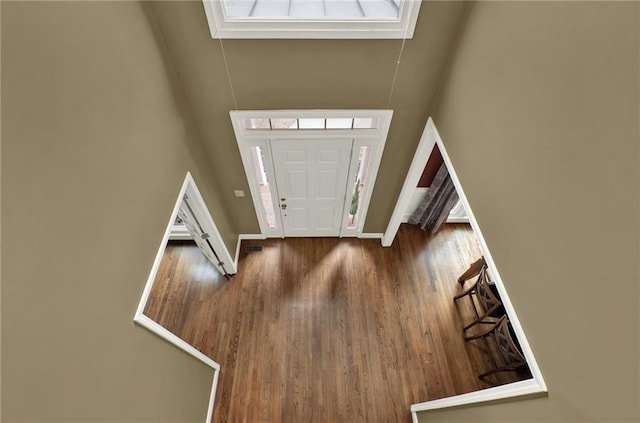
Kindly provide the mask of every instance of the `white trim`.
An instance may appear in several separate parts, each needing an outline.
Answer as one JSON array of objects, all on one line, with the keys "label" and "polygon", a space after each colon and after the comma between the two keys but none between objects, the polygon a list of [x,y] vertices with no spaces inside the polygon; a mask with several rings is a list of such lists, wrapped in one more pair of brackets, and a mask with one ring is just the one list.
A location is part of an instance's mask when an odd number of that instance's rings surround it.
[{"label": "white trim", "polygon": [[186,192],[190,175],[188,172],[181,187],[164,235],[160,244],[160,247],[157,253],[144,289],[137,309],[135,314],[134,321],[140,316],[143,316],[144,309],[148,300],[149,296],[165,250],[170,234],[183,198]]},{"label": "white trim", "polygon": [[215,398],[217,391],[218,382],[220,373],[220,369],[216,369],[214,373],[213,381],[212,382],[212,386],[210,394],[209,401],[207,408],[207,412],[206,423],[210,423],[212,421],[215,402]]},{"label": "white trim", "polygon": [[180,241],[193,240],[190,233],[184,224],[174,224],[172,226],[169,238],[170,242],[171,240]]},{"label": "white trim", "polygon": [[383,235],[382,233],[361,233],[357,235],[357,238],[362,239],[380,239],[384,236]]},{"label": "white trim", "polygon": [[[357,149],[358,155],[361,147],[366,146],[370,147],[370,152],[369,165],[367,171],[367,178],[365,181],[365,186],[360,201],[359,210],[363,210],[357,214],[358,220],[356,227],[356,233],[361,235],[365,223],[371,198],[377,177],[388,134],[393,113],[392,111],[388,111],[388,118],[381,121],[381,125],[378,130],[380,138],[377,143],[356,138],[354,144],[354,150]],[[358,161],[357,157],[353,165],[355,174]],[[343,222],[343,228],[346,229],[346,216]],[[350,200],[345,203],[350,205]]]},{"label": "white trim", "polygon": [[[472,210],[463,189],[449,156],[432,119],[429,117],[419,148],[424,144],[434,144],[438,146],[455,188],[468,215],[471,226],[478,240],[483,254],[513,328],[522,349],[533,378],[527,381],[517,382],[462,395],[452,397],[439,400],[429,401],[420,404],[412,405],[412,413],[415,405],[417,411],[463,405],[536,393],[547,392],[547,388],[536,360],[505,288],[504,283],[500,275]],[[418,155],[418,151],[414,157],[414,163]]]},{"label": "white trim", "polygon": [[412,39],[421,5],[421,0],[407,0],[400,4],[399,18],[391,19],[369,20],[368,21],[351,19],[335,20],[328,20],[298,19],[294,20],[280,19],[252,19],[226,18],[221,0],[202,0],[210,32],[211,38],[280,39]]},{"label": "white trim", "polygon": [[[318,109],[316,110],[254,110],[230,111],[230,116],[244,168],[261,232],[265,237],[284,237],[282,219],[278,209],[279,200],[270,144],[274,140],[296,139],[298,140],[337,139],[353,140],[352,151],[358,151],[363,146],[368,146],[370,150],[369,166],[364,189],[360,199],[358,222],[355,228],[347,229],[348,210],[344,210],[341,225],[340,236],[358,236],[365,224],[368,208],[375,184],[393,113],[393,110],[328,110]],[[251,118],[378,118],[378,128],[372,129],[293,130],[253,129],[249,130],[244,127],[243,120]],[[277,229],[270,229],[267,224],[261,195],[256,184],[255,166],[251,162],[251,148],[261,146],[265,157],[265,170],[271,185],[271,190]],[[358,162],[356,154],[352,154],[347,180],[348,185],[354,179]]]},{"label": "white trim", "polygon": [[[255,138],[248,140],[242,140],[236,135],[239,150],[252,200],[261,232],[266,237],[283,237],[282,219],[278,207],[277,189],[275,181],[275,173],[273,168],[270,141],[266,138],[261,139]],[[264,165],[264,169],[270,184],[270,191],[275,222],[275,228],[270,228],[266,218],[266,210],[265,210],[260,189],[256,184],[260,175],[255,174],[255,167],[252,162],[254,155],[250,150],[255,147],[260,147],[265,160]],[[235,130],[239,122],[232,121]]]},{"label": "white trim", "polygon": [[342,214],[339,234],[339,238],[353,236],[357,235],[358,231],[359,222],[356,222],[356,224],[353,228],[349,228],[348,220],[352,196],[353,195],[352,190],[355,185],[354,182],[355,181],[359,158],[359,153],[360,147],[356,147],[356,141],[352,139],[351,142],[350,158],[347,172],[345,192],[343,200]]},{"label": "white trim", "polygon": [[267,237],[261,234],[239,234],[238,238],[235,255],[235,265],[237,270],[238,266],[238,265],[240,249],[242,240],[263,240]]},{"label": "white trim", "polygon": [[407,223],[410,217],[420,204],[426,195],[428,188],[426,187],[416,187],[414,191],[410,201],[403,215],[401,223]]},{"label": "white trim", "polygon": [[[191,207],[199,212],[199,222],[210,236],[209,240],[215,249],[219,258],[224,264],[224,268],[228,274],[235,274],[237,270],[232,256],[222,238],[201,194],[194,181],[190,173],[187,173],[186,179],[186,193],[191,200]],[[175,216],[172,217],[171,223],[175,221]],[[181,202],[183,197],[179,197]]]},{"label": "white trim", "polygon": [[169,239],[169,241],[193,241],[191,234],[187,233],[172,233]]},{"label": "white trim", "polygon": [[478,240],[486,262],[499,293],[502,302],[508,315],[513,328],[516,334],[530,370],[534,379],[539,385],[542,391],[547,392],[546,385],[524,332],[505,288],[504,283],[498,271],[487,244],[460,182],[449,156],[432,119],[430,117],[427,125],[433,127],[433,135],[438,146],[455,188],[458,193],[460,200],[468,214],[469,222]]},{"label": "white trim", "polygon": [[[308,134],[315,136],[329,133],[341,137],[362,138],[367,135],[377,138],[387,132],[394,110],[385,109],[279,109],[277,110],[232,110],[230,113],[236,137],[248,138],[253,136],[260,139],[269,138],[279,138],[286,137],[299,138],[301,134]],[[378,128],[330,129],[264,129],[245,129],[242,120],[252,118],[262,119],[311,118],[379,118]]]},{"label": "white trim", "polygon": [[422,135],[410,166],[401,191],[386,230],[382,239],[382,246],[387,247],[391,246],[399,228],[405,213],[411,202],[414,192],[426,165],[429,157],[436,143],[435,137],[433,135],[434,126],[431,118],[429,118]]},{"label": "white trim", "polygon": [[470,221],[468,217],[448,217],[446,221],[446,223],[470,223]]},{"label": "white trim", "polygon": [[[212,419],[220,368],[219,364],[144,314],[144,310],[148,301],[153,284],[156,276],[179,209],[185,195],[188,191],[197,203],[204,202],[190,173],[188,171],[181,187],[168,224],[166,228],[161,242],[134,316],[134,322],[159,336],[170,343],[213,369],[214,372],[205,423],[209,423]],[[212,233],[212,238],[219,235],[217,228],[205,205],[204,208],[206,215],[212,222],[200,222],[208,224],[209,229],[215,229],[215,234]],[[228,263],[234,274],[236,268],[235,263],[229,261]],[[228,251],[224,245],[224,252],[228,255]]]},{"label": "white trim", "polygon": [[205,423],[211,422],[212,417],[219,376],[220,368],[219,364],[190,345],[157,323],[144,314],[138,315],[137,313],[133,320],[138,324],[156,334],[170,343],[212,368],[214,372],[207,410]]},{"label": "white trim", "polygon": [[446,223],[469,223],[469,219],[466,211],[462,202],[458,201],[454,206],[450,212],[447,218]]},{"label": "white trim", "polygon": [[169,342],[210,367],[216,370],[220,370],[220,365],[210,358],[186,342],[169,331],[146,315],[143,314],[134,316],[134,321]]},{"label": "white trim", "polygon": [[516,382],[509,384],[445,398],[411,405],[411,412],[415,421],[417,422],[417,412],[447,408],[479,403],[497,400],[546,392],[546,390],[541,389],[540,385],[533,379]]},{"label": "white trim", "polygon": [[260,234],[240,234],[239,237],[239,239],[246,240],[262,240],[267,238],[264,235]]}]

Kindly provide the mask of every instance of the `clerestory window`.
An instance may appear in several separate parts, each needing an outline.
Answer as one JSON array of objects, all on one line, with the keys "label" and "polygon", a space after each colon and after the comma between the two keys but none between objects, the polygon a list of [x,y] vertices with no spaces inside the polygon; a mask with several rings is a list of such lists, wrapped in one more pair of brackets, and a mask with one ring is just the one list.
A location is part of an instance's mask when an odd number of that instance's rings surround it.
[{"label": "clerestory window", "polygon": [[325,39],[385,39],[412,38],[421,2],[420,0],[203,0],[212,38],[291,38],[304,39],[308,38]]}]

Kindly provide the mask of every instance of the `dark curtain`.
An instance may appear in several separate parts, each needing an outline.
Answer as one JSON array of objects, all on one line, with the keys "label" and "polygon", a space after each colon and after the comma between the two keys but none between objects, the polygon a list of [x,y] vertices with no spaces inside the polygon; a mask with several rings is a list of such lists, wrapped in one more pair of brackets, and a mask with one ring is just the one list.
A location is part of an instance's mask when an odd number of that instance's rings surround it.
[{"label": "dark curtain", "polygon": [[440,227],[446,220],[451,210],[455,205],[459,198],[445,164],[443,163],[440,167],[422,202],[410,217],[408,223],[420,226],[422,230],[429,231],[436,233]]}]

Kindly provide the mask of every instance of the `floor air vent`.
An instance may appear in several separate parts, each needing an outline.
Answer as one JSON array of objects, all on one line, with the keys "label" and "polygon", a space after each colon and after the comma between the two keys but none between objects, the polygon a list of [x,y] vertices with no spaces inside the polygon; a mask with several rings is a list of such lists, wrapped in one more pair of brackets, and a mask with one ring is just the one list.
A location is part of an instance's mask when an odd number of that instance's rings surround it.
[{"label": "floor air vent", "polygon": [[245,252],[250,253],[258,252],[262,252],[263,248],[262,246],[248,246],[245,248]]}]

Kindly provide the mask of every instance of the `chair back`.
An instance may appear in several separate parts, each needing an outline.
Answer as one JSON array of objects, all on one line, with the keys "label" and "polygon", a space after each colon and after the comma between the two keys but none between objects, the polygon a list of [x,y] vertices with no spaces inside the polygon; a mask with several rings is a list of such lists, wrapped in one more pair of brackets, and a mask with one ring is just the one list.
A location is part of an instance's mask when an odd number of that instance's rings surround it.
[{"label": "chair back", "polygon": [[502,304],[493,292],[489,284],[489,279],[486,264],[480,271],[476,286],[476,296],[479,304],[484,316],[488,316],[498,309]]},{"label": "chair back", "polygon": [[494,340],[503,365],[516,367],[526,364],[526,360],[521,352],[519,347],[514,340],[510,328],[508,316],[504,315],[497,323],[492,333],[492,336]]}]

